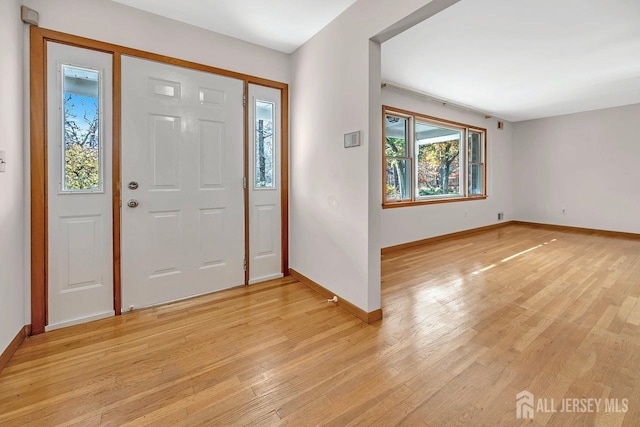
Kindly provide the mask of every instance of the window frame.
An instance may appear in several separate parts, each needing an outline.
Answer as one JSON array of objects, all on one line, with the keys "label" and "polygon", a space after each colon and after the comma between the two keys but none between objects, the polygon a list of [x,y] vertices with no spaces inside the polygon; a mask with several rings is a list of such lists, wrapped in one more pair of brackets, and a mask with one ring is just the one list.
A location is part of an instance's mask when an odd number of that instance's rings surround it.
[{"label": "window frame", "polygon": [[[277,137],[277,133],[280,129],[276,129],[277,125],[276,126],[277,107],[275,102],[266,100],[256,97],[253,103],[253,122],[254,120],[253,127],[254,131],[253,140],[253,190],[258,191],[278,191],[278,183],[276,178],[278,173],[276,161],[277,157],[277,143],[276,145]],[[268,187],[258,187],[256,182],[257,176],[257,167],[256,169],[257,155],[256,151],[258,143],[257,138],[257,107],[258,103],[271,104],[272,106],[272,136],[271,134],[272,142],[272,186]]]},{"label": "window frame", "polygon": [[412,200],[412,189],[415,183],[413,159],[414,134],[411,130],[414,126],[414,117],[400,113],[395,113],[393,114],[383,114],[383,129],[386,129],[385,123],[387,115],[398,118],[406,121],[405,136],[405,151],[404,156],[386,156],[386,135],[383,136],[383,194],[384,200],[387,200],[386,185],[387,159],[393,159],[407,162],[409,171],[409,198],[396,199],[391,203],[400,203],[410,201]]},{"label": "window frame", "polygon": [[430,126],[434,125],[446,129],[460,132],[461,140],[460,139],[459,162],[459,169],[461,169],[460,165],[465,165],[466,156],[463,150],[465,146],[463,141],[466,135],[466,128],[441,121],[427,120],[418,117],[413,121],[415,122],[414,129],[414,143],[415,159],[416,163],[415,168],[415,179],[416,179],[413,190],[414,191],[413,200],[417,202],[447,199],[454,199],[462,197],[466,194],[466,188],[464,182],[463,182],[466,175],[464,177],[459,174],[458,183],[462,192],[457,194],[446,194],[426,196],[420,196],[418,191],[418,170],[417,163],[419,155],[419,149],[417,149],[417,145],[418,141],[416,128],[418,124]]},{"label": "window frame", "polygon": [[[61,84],[60,91],[61,100],[60,109],[61,114],[60,119],[61,129],[60,162],[61,166],[58,189],[58,195],[89,194],[105,194],[105,179],[104,165],[105,161],[104,144],[102,139],[104,136],[104,90],[103,86],[104,70],[100,68],[94,68],[76,65],[70,62],[59,62],[57,65]],[[98,146],[98,176],[99,184],[98,188],[90,189],[76,189],[66,188],[66,159],[65,136],[65,74],[65,67],[91,72],[98,73],[98,133],[99,137]]]},{"label": "window frame", "polygon": [[[487,149],[486,142],[486,130],[474,127],[467,128],[467,142],[466,153],[467,157],[466,166],[467,170],[466,174],[467,186],[467,193],[469,193],[471,184],[471,175],[470,169],[472,165],[481,165],[483,190],[481,195],[468,195],[471,197],[486,196],[486,165],[487,161],[486,150]],[[479,158],[479,162],[472,162],[469,156],[470,145],[469,140],[471,132],[480,134],[480,144],[481,152]]]},{"label": "window frame", "polygon": [[[382,208],[392,208],[444,203],[483,200],[487,198],[487,129],[477,126],[457,122],[389,106],[383,105],[382,112]],[[424,196],[418,196],[417,181],[418,168],[417,163],[417,138],[416,127],[418,123],[445,127],[450,129],[463,131],[460,152],[459,175],[461,194]],[[407,154],[411,167],[411,185],[409,198],[399,200],[387,199],[386,182],[386,168],[387,164],[386,145],[386,119],[388,115],[396,117],[406,118],[408,123],[411,128],[408,132],[407,149]],[[480,160],[482,175],[482,193],[477,195],[470,194],[469,171],[470,166],[468,153],[469,147],[469,136],[471,132],[480,133],[481,137],[480,147],[481,151]],[[394,159],[397,157],[388,157]]]}]

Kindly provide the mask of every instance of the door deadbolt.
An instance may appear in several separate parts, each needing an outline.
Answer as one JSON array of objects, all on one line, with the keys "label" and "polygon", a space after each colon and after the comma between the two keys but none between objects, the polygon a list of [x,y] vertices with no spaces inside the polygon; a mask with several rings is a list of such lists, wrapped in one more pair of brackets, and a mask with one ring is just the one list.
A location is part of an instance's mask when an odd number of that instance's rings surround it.
[{"label": "door deadbolt", "polygon": [[130,183],[129,181],[128,188],[131,190],[136,190],[139,186],[137,182],[133,181],[131,181]]},{"label": "door deadbolt", "polygon": [[131,208],[135,208],[138,207],[139,204],[137,200],[133,199],[132,199],[127,202],[127,206]]}]

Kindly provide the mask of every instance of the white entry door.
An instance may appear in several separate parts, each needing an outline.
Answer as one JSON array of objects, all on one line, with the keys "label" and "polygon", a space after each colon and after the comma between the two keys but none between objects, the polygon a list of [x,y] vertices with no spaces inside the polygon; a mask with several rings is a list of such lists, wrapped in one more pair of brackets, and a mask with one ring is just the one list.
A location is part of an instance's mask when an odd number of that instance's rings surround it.
[{"label": "white entry door", "polygon": [[149,306],[211,292],[244,284],[243,103],[243,81],[133,57],[122,57],[122,304],[124,310]]},{"label": "white entry door", "polygon": [[249,161],[249,232],[250,236],[249,255],[249,284],[282,277],[281,222],[281,173],[280,169],[281,147],[281,90],[255,85],[249,85],[249,126],[250,138]]},{"label": "white entry door", "polygon": [[48,323],[46,331],[58,328],[114,315],[113,286],[112,225],[112,55],[50,42],[47,45],[47,119],[48,149],[47,158],[48,188]]}]

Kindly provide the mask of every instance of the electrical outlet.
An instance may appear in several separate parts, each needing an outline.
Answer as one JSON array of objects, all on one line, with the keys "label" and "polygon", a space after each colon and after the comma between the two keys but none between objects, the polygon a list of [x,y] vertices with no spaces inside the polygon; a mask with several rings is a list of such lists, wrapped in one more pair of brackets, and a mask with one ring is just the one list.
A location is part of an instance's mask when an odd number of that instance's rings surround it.
[{"label": "electrical outlet", "polygon": [[4,151],[0,151],[0,172],[6,172],[6,152]]},{"label": "electrical outlet", "polygon": [[567,211],[564,207],[562,210],[562,215],[567,215]]},{"label": "electrical outlet", "polygon": [[500,221],[504,220],[504,214],[503,212],[499,212],[498,214],[497,212],[497,220]]}]

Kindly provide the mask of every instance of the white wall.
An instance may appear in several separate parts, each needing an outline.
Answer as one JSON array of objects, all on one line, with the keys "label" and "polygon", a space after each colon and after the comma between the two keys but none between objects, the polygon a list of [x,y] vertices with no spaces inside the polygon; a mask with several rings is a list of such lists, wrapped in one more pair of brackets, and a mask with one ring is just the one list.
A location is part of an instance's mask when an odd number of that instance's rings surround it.
[{"label": "white wall", "polygon": [[59,31],[156,53],[283,82],[288,82],[290,69],[290,56],[283,53],[146,12],[107,0],[23,0],[24,4],[38,11],[40,15],[40,27]]},{"label": "white wall", "polygon": [[[640,233],[640,137],[638,131],[640,120],[640,104],[587,112],[516,123],[514,127],[514,147],[513,154],[515,219],[526,221],[628,232]],[[566,208],[566,215],[561,214]]]},{"label": "white wall", "polygon": [[488,198],[484,200],[470,201],[388,209],[382,209],[381,241],[382,247],[386,247],[493,224],[497,223],[497,212],[504,212],[506,221],[512,219],[513,210],[511,177],[512,173],[511,163],[512,159],[512,123],[505,122],[505,130],[497,130],[497,118],[487,119],[481,115],[427,100],[426,98],[393,89],[384,88],[382,92],[382,100],[385,105],[471,125],[487,129],[487,186]]},{"label": "white wall", "polygon": [[[431,1],[425,0],[410,0],[399,2],[384,0],[359,0],[293,54],[292,79],[291,218],[290,263],[291,267],[363,309],[372,312],[380,307],[379,207],[381,202],[380,178],[380,157],[378,127],[381,105],[375,93],[380,91],[379,72],[370,73],[370,66],[379,67],[379,47],[370,46],[370,38]],[[362,147],[343,149],[343,133],[361,130]]]},{"label": "white wall", "polygon": [[23,54],[23,25],[20,19],[19,4],[18,0],[3,0],[0,4],[0,77],[0,146],[0,150],[6,151],[7,158],[6,173],[0,173],[0,354],[24,325],[24,266],[24,206],[23,131],[23,70],[22,66]]}]

